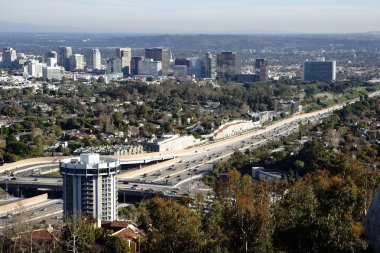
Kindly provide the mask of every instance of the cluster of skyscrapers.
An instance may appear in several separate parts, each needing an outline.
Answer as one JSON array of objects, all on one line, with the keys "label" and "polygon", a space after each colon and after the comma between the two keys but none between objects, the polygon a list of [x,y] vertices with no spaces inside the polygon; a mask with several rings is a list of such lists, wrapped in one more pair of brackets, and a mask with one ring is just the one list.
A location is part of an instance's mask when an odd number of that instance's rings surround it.
[{"label": "cluster of skyscrapers", "polygon": [[[235,80],[242,83],[268,80],[269,76],[269,62],[265,59],[256,59],[254,65],[255,73],[242,74],[242,60],[239,54],[232,52],[222,52],[215,54],[208,52],[202,57],[178,58],[172,60],[172,54],[168,48],[153,48],[145,49],[143,55],[137,56],[132,56],[132,49],[128,47],[122,48],[116,48],[114,57],[104,60],[104,66],[102,63],[102,59],[100,50],[96,48],[86,49],[84,55],[73,52],[72,47],[59,47],[57,51],[49,51],[42,58],[26,60],[25,54],[17,54],[15,50],[9,47],[3,49],[2,55],[3,61],[3,67],[10,68],[19,68],[24,66],[24,72],[29,76],[51,80],[61,78],[63,71],[87,72],[99,75],[113,75],[112,79],[133,76],[150,76],[154,77],[171,75],[177,77],[191,76],[210,79],[220,78],[224,79]],[[303,77],[305,81],[323,81],[330,82],[336,80],[336,62],[318,59],[317,61],[308,61],[304,62]]]},{"label": "cluster of skyscrapers", "polygon": [[17,54],[16,50],[10,47],[5,47],[7,48],[3,48],[2,53],[2,66],[6,68],[19,68],[23,66],[24,66],[26,57],[25,56],[25,55],[21,53]]}]

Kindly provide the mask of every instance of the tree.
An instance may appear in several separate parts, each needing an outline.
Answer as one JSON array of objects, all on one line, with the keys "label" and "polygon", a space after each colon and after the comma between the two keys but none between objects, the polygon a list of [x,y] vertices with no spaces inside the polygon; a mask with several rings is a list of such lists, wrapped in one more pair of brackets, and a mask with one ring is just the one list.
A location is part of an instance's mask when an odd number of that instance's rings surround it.
[{"label": "tree", "polygon": [[229,170],[227,182],[219,182],[216,188],[216,197],[223,207],[222,212],[222,224],[223,232],[228,239],[228,248],[230,252],[272,252],[272,221],[270,211],[270,199],[269,188],[267,182],[253,182],[251,178],[247,176],[242,176],[237,170]]},{"label": "tree", "polygon": [[148,238],[144,246],[145,250],[148,252],[160,252],[166,253],[184,252],[182,253],[200,252],[205,243],[203,231],[202,232],[201,220],[199,214],[193,212],[187,207],[179,204],[173,201],[166,201],[162,199],[156,198],[153,199],[148,208],[152,219],[152,228],[148,235]]},{"label": "tree", "polygon": [[109,236],[105,241],[103,253],[128,253],[130,252],[128,244],[119,237],[117,236]]},{"label": "tree", "polygon": [[121,112],[115,112],[113,115],[113,122],[114,124],[118,129],[123,131],[124,129],[124,127],[123,116]]},{"label": "tree", "polygon": [[61,231],[61,248],[67,252],[79,253],[80,252],[89,252],[90,247],[95,241],[95,231],[94,226],[95,222],[93,218],[82,215],[76,220],[71,220],[67,221],[65,225]]}]

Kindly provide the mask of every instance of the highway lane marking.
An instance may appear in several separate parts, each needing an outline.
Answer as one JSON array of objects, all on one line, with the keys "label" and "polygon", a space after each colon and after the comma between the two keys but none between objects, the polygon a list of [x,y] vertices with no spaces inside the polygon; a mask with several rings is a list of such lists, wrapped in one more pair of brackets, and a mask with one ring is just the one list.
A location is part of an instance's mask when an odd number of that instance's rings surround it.
[{"label": "highway lane marking", "polygon": [[52,213],[49,213],[44,215],[35,217],[36,218],[31,218],[26,220],[20,221],[6,225],[0,226],[0,229],[7,227],[11,227],[17,225],[34,221],[46,218],[60,214],[64,213],[63,212],[63,210],[59,210]]},{"label": "highway lane marking", "polygon": [[[231,151],[233,152],[230,152],[221,156],[219,156],[206,162],[198,164],[188,168],[186,168],[183,170],[181,170],[171,174],[169,174],[170,178],[177,175],[190,170],[198,167],[203,166],[206,164],[212,163],[216,161],[220,160],[224,158],[232,155],[235,151]],[[269,141],[268,139],[264,139],[252,144],[251,144],[248,146],[242,148],[238,148],[240,151],[251,148],[254,146],[256,146]],[[152,182],[156,182],[167,178],[168,175],[164,176],[163,176],[152,181]],[[290,130],[286,130],[273,136],[278,136],[283,134],[289,131]]]}]

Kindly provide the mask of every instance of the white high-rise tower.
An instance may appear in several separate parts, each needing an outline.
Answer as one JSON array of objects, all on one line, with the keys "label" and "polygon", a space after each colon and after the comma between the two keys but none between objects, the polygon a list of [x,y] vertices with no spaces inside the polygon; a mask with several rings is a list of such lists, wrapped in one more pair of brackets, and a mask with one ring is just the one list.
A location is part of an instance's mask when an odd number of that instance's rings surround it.
[{"label": "white high-rise tower", "polygon": [[83,213],[91,215],[95,218],[102,220],[112,221],[117,219],[117,205],[118,201],[117,176],[120,170],[120,163],[118,159],[101,157],[97,154],[83,154],[78,158],[69,158],[60,161],[60,172],[63,178],[63,192],[64,218],[73,218],[75,219]]}]

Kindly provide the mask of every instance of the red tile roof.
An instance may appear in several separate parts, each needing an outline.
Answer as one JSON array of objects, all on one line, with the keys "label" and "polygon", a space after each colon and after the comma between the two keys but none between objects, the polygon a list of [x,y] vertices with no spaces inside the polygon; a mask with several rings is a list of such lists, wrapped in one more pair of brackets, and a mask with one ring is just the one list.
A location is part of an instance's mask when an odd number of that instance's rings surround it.
[{"label": "red tile roof", "polygon": [[119,237],[125,241],[129,241],[136,240],[138,239],[140,235],[139,234],[134,232],[132,229],[128,228],[124,229],[123,229],[115,233],[114,235]]},{"label": "red tile roof", "polygon": [[106,229],[110,229],[115,231],[128,227],[128,225],[132,224],[136,226],[132,221],[102,221],[101,227]]}]

